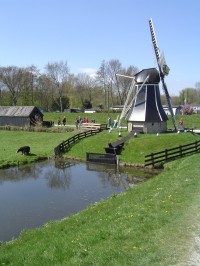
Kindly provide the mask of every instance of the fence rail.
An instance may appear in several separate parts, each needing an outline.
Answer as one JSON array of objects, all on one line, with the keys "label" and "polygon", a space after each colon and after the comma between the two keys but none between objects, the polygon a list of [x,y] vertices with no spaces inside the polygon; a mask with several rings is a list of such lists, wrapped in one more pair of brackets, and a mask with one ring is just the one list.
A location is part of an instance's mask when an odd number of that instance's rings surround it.
[{"label": "fence rail", "polygon": [[59,156],[60,155],[66,151],[74,144],[80,140],[89,136],[95,135],[96,134],[100,132],[101,130],[102,129],[97,129],[95,130],[89,130],[79,133],[68,139],[64,141],[55,148],[54,149],[55,156]]},{"label": "fence rail", "polygon": [[169,149],[166,149],[160,152],[152,153],[145,156],[145,166],[147,166],[151,165],[154,167],[156,164],[161,163],[182,157],[188,155],[199,152],[200,150],[200,141],[196,141],[194,142],[189,144],[183,145],[181,145],[177,147]]}]

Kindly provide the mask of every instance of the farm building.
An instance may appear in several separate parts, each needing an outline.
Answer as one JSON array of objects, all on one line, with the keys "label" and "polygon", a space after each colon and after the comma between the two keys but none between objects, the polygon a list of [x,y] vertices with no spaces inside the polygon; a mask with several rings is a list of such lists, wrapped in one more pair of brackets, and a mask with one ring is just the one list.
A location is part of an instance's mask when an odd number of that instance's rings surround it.
[{"label": "farm building", "polygon": [[[182,106],[172,106],[172,108],[174,115],[181,115],[182,113]],[[163,108],[165,112],[167,115],[171,115],[170,111],[169,110],[168,106],[164,105],[163,104]]]},{"label": "farm building", "polygon": [[0,126],[8,126],[6,125],[13,126],[21,126],[19,127],[30,126],[35,125],[39,123],[40,125],[43,120],[43,115],[37,107],[33,106],[0,106]]}]

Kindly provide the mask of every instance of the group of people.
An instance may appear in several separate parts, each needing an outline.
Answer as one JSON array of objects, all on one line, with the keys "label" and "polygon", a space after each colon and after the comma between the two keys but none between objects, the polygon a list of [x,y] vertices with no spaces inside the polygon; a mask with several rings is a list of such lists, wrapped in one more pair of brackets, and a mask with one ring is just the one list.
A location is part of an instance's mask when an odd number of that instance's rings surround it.
[{"label": "group of people", "polygon": [[[89,121],[88,117],[85,117],[83,120],[80,116],[78,117],[77,117],[75,121],[76,129],[80,129],[80,128],[83,122],[84,123],[89,123]],[[95,123],[95,120],[93,119],[92,118],[91,123]]]},{"label": "group of people", "polygon": [[[80,127],[82,124],[83,123],[89,123],[89,121],[88,117],[85,117],[83,120],[80,116],[75,119],[75,124],[77,129],[80,129]],[[58,126],[62,126],[60,125],[66,126],[67,120],[65,115],[64,118],[61,120],[60,116],[58,119]],[[95,123],[95,119],[91,119],[91,123]]]},{"label": "group of people", "polygon": [[[89,123],[89,121],[88,117],[85,117],[83,120],[80,116],[78,117],[77,117],[75,121],[76,129],[80,129],[80,127],[82,124],[83,123]],[[58,120],[58,125],[61,125],[66,126],[67,120],[65,115],[64,118],[63,117],[62,122],[60,118],[60,116]],[[180,132],[181,131],[185,130],[184,129],[184,125],[182,117],[179,121]],[[112,127],[112,120],[109,116],[108,119],[108,127]],[[92,118],[91,123],[95,123],[95,119],[93,119]]]},{"label": "group of people", "polygon": [[82,126],[83,121],[81,117],[79,115],[78,119],[77,117],[75,121],[76,129],[80,129],[81,124]]}]

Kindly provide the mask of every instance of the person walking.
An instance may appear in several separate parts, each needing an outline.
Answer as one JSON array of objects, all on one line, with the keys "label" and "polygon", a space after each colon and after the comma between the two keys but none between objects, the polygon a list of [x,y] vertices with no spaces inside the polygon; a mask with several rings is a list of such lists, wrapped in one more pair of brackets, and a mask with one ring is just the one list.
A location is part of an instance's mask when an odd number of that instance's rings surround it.
[{"label": "person walking", "polygon": [[110,117],[108,117],[108,126],[110,129],[112,121]]},{"label": "person walking", "polygon": [[66,124],[66,117],[64,115],[63,122],[64,127]]},{"label": "person walking", "polygon": [[75,121],[76,128],[78,131],[79,125],[79,119],[77,117]]},{"label": "person walking", "polygon": [[184,131],[184,125],[182,117],[179,121],[180,131]]}]

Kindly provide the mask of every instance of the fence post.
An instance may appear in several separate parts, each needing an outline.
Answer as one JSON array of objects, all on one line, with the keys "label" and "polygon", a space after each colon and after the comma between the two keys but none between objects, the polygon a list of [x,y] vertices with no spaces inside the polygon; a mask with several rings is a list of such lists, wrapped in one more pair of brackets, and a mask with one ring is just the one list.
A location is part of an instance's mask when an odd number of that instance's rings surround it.
[{"label": "fence post", "polygon": [[198,141],[195,141],[195,149],[197,153],[198,150]]},{"label": "fence post", "polygon": [[180,145],[179,147],[180,157],[182,157],[182,146]]},{"label": "fence post", "polygon": [[153,168],[154,166],[154,153],[151,153],[151,157]]},{"label": "fence post", "polygon": [[165,160],[169,159],[168,158],[168,149],[165,149]]}]

